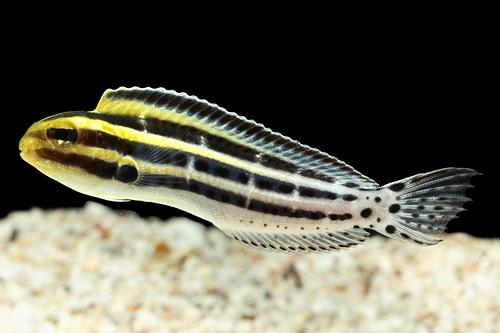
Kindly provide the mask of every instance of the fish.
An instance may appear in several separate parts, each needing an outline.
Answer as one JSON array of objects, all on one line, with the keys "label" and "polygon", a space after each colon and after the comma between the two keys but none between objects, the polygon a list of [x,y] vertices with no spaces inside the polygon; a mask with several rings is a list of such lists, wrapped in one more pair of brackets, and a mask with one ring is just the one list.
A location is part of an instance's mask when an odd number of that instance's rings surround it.
[{"label": "fish", "polygon": [[94,111],[72,111],[55,114],[32,124],[19,142],[20,156],[28,163],[47,176],[74,190],[90,196],[117,202],[135,200],[175,207],[208,221],[230,237],[250,247],[277,252],[325,252],[346,249],[365,242],[375,233],[419,245],[434,245],[441,241],[436,235],[444,232],[449,221],[457,217],[466,202],[471,200],[464,192],[472,187],[470,179],[480,173],[468,168],[450,167],[419,174],[381,186],[349,165],[330,155],[275,132],[258,123],[197,97],[162,88],[121,87],[106,90]]}]

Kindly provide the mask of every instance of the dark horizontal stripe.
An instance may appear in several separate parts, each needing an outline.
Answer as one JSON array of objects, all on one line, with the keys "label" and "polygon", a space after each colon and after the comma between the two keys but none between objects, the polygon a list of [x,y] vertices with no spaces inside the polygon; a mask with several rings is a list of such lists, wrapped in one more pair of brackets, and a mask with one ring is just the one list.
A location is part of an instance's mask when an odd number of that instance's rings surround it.
[{"label": "dark horizontal stripe", "polygon": [[342,199],[346,201],[354,201],[358,199],[358,197],[354,195],[350,194],[346,194],[342,196]]},{"label": "dark horizontal stripe", "polygon": [[329,218],[334,221],[338,220],[342,221],[353,218],[352,217],[352,214],[348,213],[344,214],[333,214],[333,213],[328,215]]},{"label": "dark horizontal stripe", "polygon": [[292,183],[276,180],[272,178],[258,175],[254,175],[254,183],[257,188],[269,191],[286,194],[290,194],[294,191],[295,187]]},{"label": "dark horizontal stripe", "polygon": [[138,185],[149,186],[155,186],[164,187],[177,190],[183,190],[202,195],[213,200],[234,205],[240,207],[245,207],[246,199],[244,196],[228,191],[211,186],[193,179],[188,180],[184,178],[166,175],[146,174],[141,174],[138,181]]},{"label": "dark horizontal stripe", "polygon": [[251,174],[245,170],[222,163],[216,160],[206,158],[173,149],[168,149],[148,144],[141,143],[121,138],[101,131],[81,130],[79,133],[78,143],[86,146],[103,148],[116,151],[123,155],[128,155],[138,160],[161,164],[186,167],[188,159],[193,159],[195,170],[221,178],[244,184],[248,183]]},{"label": "dark horizontal stripe", "polygon": [[319,190],[313,188],[300,186],[302,187],[299,187],[299,195],[303,197],[326,199],[334,200],[338,198],[337,194],[332,192]]},{"label": "dark horizontal stripe", "polygon": [[[259,163],[262,165],[269,168],[274,169],[285,171],[292,173],[297,173],[299,169],[297,165],[294,164],[275,157],[270,155],[261,155]],[[309,178],[313,178],[320,179],[315,177],[317,174],[313,171],[311,171]]]},{"label": "dark horizontal stripe", "polygon": [[[140,176],[138,184],[148,186],[160,186],[178,190],[182,190],[191,192],[202,195],[213,200],[234,205],[243,208],[245,207],[246,197],[232,192],[217,188],[207,184],[191,179],[189,181],[184,178],[165,175],[144,174]],[[311,211],[299,209],[293,209],[289,207],[276,205],[258,200],[252,199],[249,204],[248,209],[254,211],[273,215],[317,220],[325,218],[325,214],[319,211]]]},{"label": "dark horizontal stripe", "polygon": [[[167,137],[175,138],[189,143],[200,144],[202,136],[208,148],[251,162],[256,162],[266,167],[293,173],[297,173],[305,177],[334,183],[335,178],[310,169],[302,169],[296,164],[268,154],[261,154],[257,162],[259,151],[255,149],[234,142],[225,138],[208,133],[191,126],[181,125],[174,122],[152,118],[139,119],[132,115],[122,115],[88,112],[66,112],[45,119],[48,120],[64,117],[80,116],[105,121],[112,124]],[[292,141],[270,131],[259,125],[228,114],[216,107],[209,105],[204,102],[183,97],[154,91],[136,89],[138,90],[117,91],[109,93],[107,97],[113,99],[123,98],[123,99],[140,101],[160,107],[170,107],[174,110],[185,112],[189,115],[196,114],[199,119],[205,118],[212,121],[216,121],[220,125],[224,125],[225,130],[236,130],[249,136],[253,135],[255,139],[263,138],[268,142],[273,142],[278,145],[282,145],[284,150],[288,150],[303,154],[307,157],[311,156],[324,158],[324,154],[312,151],[296,142]],[[347,167],[349,171],[353,171]]]},{"label": "dark horizontal stripe", "polygon": [[212,175],[216,177],[224,179],[229,180],[243,184],[247,184],[251,175],[246,171],[220,162],[216,160],[209,159],[198,156],[194,156],[194,166],[195,170]]},{"label": "dark horizontal stripe", "polygon": [[[161,164],[167,164],[179,166],[186,166],[187,160],[192,158],[195,170],[221,178],[243,184],[247,184],[251,175],[246,170],[222,163],[216,160],[206,158],[173,149],[167,149],[151,145],[128,140],[100,131],[86,130],[79,131],[79,136],[78,143],[86,146],[97,147],[116,151],[121,154],[130,156],[136,159]],[[259,188],[279,193],[290,194],[296,187],[291,183],[276,180],[272,178],[255,175],[255,184]]]},{"label": "dark horizontal stripe", "polygon": [[252,199],[249,204],[248,209],[259,212],[267,214],[289,217],[296,218],[302,218],[314,220],[319,220],[325,218],[326,216],[325,214],[319,211],[311,211],[299,209],[293,209],[289,207],[277,205],[265,202],[258,200]]},{"label": "dark horizontal stripe", "polygon": [[43,148],[35,151],[42,158],[56,162],[61,164],[79,168],[91,174],[101,178],[112,179],[116,173],[118,168],[117,163],[112,163],[96,158],[89,157],[89,156],[72,153],[64,153],[50,149]]},{"label": "dark horizontal stripe", "polygon": [[305,170],[301,170],[297,173],[300,175],[309,178],[320,180],[331,183],[333,183],[335,182],[335,178],[334,177],[315,172],[314,170],[306,169]]}]

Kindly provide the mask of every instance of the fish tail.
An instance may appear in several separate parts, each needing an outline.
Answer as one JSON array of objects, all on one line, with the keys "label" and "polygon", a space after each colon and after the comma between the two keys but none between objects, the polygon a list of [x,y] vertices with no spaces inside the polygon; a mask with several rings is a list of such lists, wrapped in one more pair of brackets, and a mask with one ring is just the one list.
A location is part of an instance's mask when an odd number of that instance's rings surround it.
[{"label": "fish tail", "polygon": [[463,206],[465,202],[472,201],[464,194],[467,189],[473,187],[470,183],[471,178],[479,174],[475,170],[464,168],[446,168],[426,173],[420,174],[382,186],[391,194],[392,200],[388,203],[387,212],[388,217],[376,230],[389,237],[424,245],[433,245],[442,241],[432,236],[444,232],[448,222],[457,217],[458,213],[465,210]]}]

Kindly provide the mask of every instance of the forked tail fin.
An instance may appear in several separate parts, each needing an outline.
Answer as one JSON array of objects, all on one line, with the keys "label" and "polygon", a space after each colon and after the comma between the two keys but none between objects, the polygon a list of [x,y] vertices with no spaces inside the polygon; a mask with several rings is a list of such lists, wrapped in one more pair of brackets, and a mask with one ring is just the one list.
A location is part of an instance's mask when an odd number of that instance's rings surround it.
[{"label": "forked tail fin", "polygon": [[479,174],[475,170],[463,168],[447,168],[417,175],[382,186],[395,194],[395,200],[388,208],[389,216],[386,220],[383,228],[380,232],[389,237],[413,242],[423,245],[433,245],[441,241],[431,236],[444,231],[448,222],[452,219],[456,218],[458,213],[464,210],[464,203],[471,200],[465,196],[466,189],[473,187],[470,183],[470,179]]}]

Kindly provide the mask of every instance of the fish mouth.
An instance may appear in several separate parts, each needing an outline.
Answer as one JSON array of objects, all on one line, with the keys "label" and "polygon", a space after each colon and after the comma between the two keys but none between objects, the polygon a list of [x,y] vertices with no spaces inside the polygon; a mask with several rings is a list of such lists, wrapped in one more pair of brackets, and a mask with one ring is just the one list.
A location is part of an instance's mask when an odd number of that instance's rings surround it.
[{"label": "fish mouth", "polygon": [[20,141],[18,146],[19,150],[20,157],[25,161],[31,164],[33,163],[33,155],[34,150],[33,147],[30,147],[30,140],[24,136]]}]

